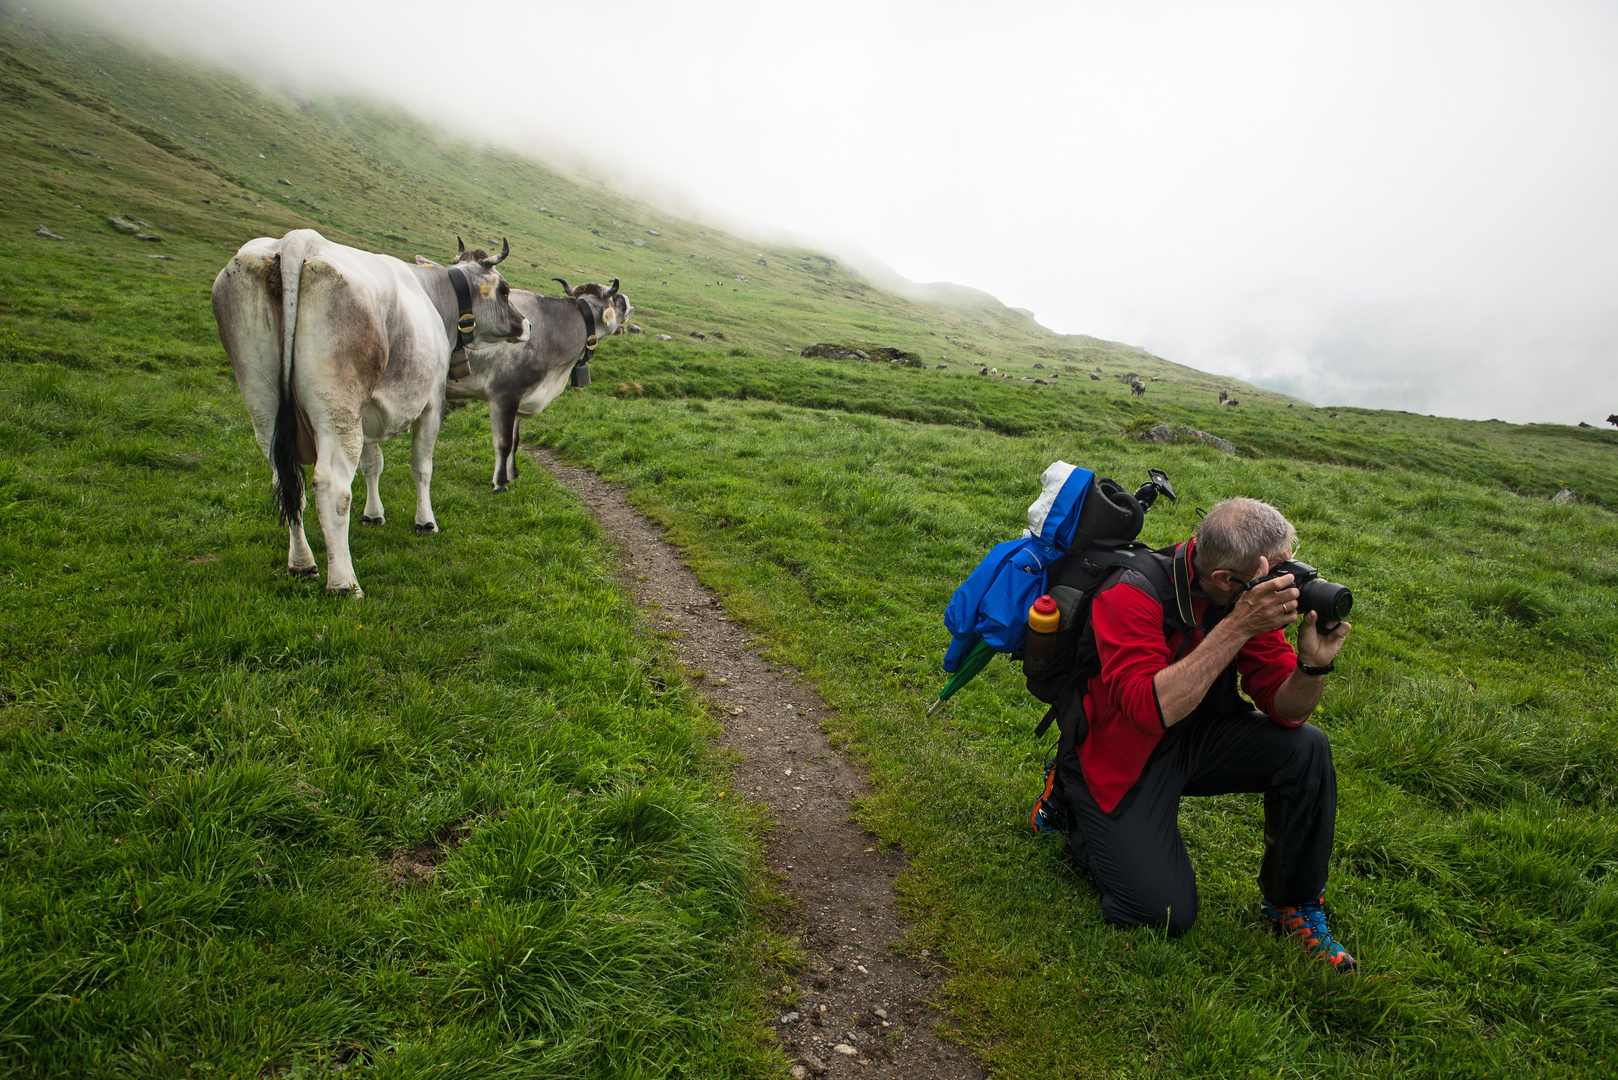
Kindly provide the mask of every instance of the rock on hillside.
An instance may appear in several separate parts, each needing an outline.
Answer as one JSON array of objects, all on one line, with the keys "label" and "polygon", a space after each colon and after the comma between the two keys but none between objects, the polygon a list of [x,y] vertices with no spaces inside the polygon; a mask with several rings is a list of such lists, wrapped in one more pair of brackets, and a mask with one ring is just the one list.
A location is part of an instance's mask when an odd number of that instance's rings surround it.
[{"label": "rock on hillside", "polygon": [[1161,422],[1131,436],[1136,440],[1164,444],[1172,444],[1181,442],[1200,441],[1209,444],[1226,453],[1237,454],[1237,448],[1232,442],[1206,432],[1183,426],[1174,426]]}]

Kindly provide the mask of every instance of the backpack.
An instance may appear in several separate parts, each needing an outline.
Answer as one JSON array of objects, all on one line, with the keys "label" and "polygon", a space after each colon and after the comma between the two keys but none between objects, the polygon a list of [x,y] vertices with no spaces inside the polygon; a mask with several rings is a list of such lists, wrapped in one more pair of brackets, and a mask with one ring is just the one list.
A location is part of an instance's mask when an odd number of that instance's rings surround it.
[{"label": "backpack", "polygon": [[1098,478],[1092,471],[1058,460],[1043,473],[1041,494],[1028,509],[1029,527],[1021,538],[996,545],[955,592],[946,609],[944,621],[953,638],[941,664],[946,672],[954,672],[981,643],[996,652],[1016,656],[1024,642],[1029,607],[1045,592],[1048,570],[1071,551],[1086,551],[1103,544],[1125,544],[1138,535],[1145,512],[1160,492],[1175,497],[1163,472],[1150,469],[1152,479],[1131,495],[1109,478]]},{"label": "backpack", "polygon": [[[1083,703],[1089,679],[1101,670],[1089,617],[1094,598],[1113,574],[1125,566],[1141,572],[1165,606],[1165,633],[1175,632],[1190,623],[1189,568],[1184,566],[1184,547],[1157,552],[1136,540],[1147,512],[1160,494],[1176,499],[1166,473],[1150,468],[1148,481],[1132,493],[1091,471],[1058,460],[1043,473],[1041,494],[1028,509],[1029,528],[1021,539],[996,545],[952,596],[943,620],[953,637],[942,664],[946,672],[962,671],[943,691],[933,708],[971,678],[987,659],[986,648],[1022,662],[1028,690],[1050,706],[1035,730],[1042,737],[1054,721],[1059,731],[1057,754],[1047,762],[1045,788],[1032,807],[1031,824],[1036,832],[1068,831],[1068,805],[1056,764],[1088,735]],[[1060,611],[1055,648],[1049,659],[1034,662],[1024,653],[1029,607],[1049,591]]]},{"label": "backpack", "polygon": [[1051,660],[1039,665],[1022,658],[1028,692],[1050,706],[1035,729],[1036,737],[1044,735],[1054,721],[1059,731],[1056,753],[1046,763],[1044,788],[1031,807],[1030,825],[1036,833],[1069,831],[1068,801],[1058,765],[1087,738],[1088,722],[1084,706],[1090,680],[1102,670],[1090,617],[1095,598],[1121,571],[1130,570],[1142,576],[1164,609],[1163,630],[1166,638],[1195,626],[1189,589],[1190,579],[1186,544],[1155,550],[1133,540],[1100,543],[1087,550],[1072,552],[1050,568],[1048,592],[1056,602],[1061,616]]}]

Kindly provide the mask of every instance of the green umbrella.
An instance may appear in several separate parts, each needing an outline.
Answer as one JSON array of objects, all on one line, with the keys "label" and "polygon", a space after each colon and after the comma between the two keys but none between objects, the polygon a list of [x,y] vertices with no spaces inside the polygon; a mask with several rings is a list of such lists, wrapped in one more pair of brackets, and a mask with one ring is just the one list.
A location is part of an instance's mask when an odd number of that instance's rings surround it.
[{"label": "green umbrella", "polygon": [[928,709],[927,714],[931,715],[941,704],[969,682],[984,668],[996,652],[986,642],[980,639],[964,660],[939,694],[938,699]]}]

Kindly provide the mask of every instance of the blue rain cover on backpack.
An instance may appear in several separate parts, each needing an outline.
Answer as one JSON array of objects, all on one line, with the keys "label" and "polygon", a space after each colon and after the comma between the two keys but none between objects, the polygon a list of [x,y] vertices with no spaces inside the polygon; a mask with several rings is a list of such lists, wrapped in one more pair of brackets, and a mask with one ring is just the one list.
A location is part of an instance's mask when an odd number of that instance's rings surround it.
[{"label": "blue rain cover on backpack", "polygon": [[1046,569],[1069,550],[1084,501],[1095,477],[1091,471],[1058,460],[1043,473],[1041,494],[1028,510],[1029,528],[1021,539],[997,544],[953,595],[946,610],[944,622],[954,638],[945,655],[942,669],[953,673],[980,639],[997,652],[1012,653],[1019,649],[1026,631],[1027,612],[1035,600],[1046,591]]}]

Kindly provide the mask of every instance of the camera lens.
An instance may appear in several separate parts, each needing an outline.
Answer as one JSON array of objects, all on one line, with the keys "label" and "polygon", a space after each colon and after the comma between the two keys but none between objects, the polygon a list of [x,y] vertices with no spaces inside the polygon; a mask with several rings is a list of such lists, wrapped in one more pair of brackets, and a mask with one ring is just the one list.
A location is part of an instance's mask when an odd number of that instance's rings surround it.
[{"label": "camera lens", "polygon": [[1301,587],[1299,606],[1300,611],[1315,610],[1321,622],[1334,624],[1346,618],[1352,610],[1353,600],[1351,591],[1345,586],[1317,578]]}]

